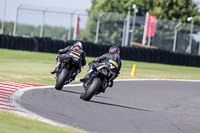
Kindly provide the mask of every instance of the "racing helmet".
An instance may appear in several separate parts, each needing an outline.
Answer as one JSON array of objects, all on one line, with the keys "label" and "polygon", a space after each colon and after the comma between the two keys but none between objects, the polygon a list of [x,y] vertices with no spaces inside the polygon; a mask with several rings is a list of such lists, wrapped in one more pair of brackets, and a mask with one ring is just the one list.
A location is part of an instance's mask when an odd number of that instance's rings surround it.
[{"label": "racing helmet", "polygon": [[83,49],[83,46],[81,42],[77,41],[73,44],[73,47],[80,47],[78,48]]},{"label": "racing helmet", "polygon": [[117,46],[113,46],[109,49],[109,53],[117,53],[119,55],[120,54],[120,50]]}]

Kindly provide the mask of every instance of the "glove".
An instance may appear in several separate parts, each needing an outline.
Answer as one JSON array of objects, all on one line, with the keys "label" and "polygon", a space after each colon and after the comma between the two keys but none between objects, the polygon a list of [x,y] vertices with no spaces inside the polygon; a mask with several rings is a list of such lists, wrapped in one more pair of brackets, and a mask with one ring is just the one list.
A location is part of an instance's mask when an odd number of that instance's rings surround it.
[{"label": "glove", "polygon": [[99,61],[98,57],[94,59],[94,62],[98,62]]},{"label": "glove", "polygon": [[93,63],[94,62],[92,61],[87,64],[89,65]]},{"label": "glove", "polygon": [[58,52],[58,54],[62,54],[63,53],[63,49],[60,49]]},{"label": "glove", "polygon": [[92,60],[92,61],[87,64],[90,65],[95,62],[93,61],[95,60]]}]

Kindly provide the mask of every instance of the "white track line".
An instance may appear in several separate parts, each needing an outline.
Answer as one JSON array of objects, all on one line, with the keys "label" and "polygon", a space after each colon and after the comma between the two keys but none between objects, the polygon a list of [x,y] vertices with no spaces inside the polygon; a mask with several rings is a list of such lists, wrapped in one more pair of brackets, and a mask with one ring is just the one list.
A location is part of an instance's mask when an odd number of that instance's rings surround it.
[{"label": "white track line", "polygon": [[38,87],[30,87],[21,89],[12,94],[10,98],[12,105],[16,107],[16,109],[23,111],[24,112],[13,112],[16,113],[19,115],[33,119],[35,119],[39,121],[40,121],[53,125],[65,127],[69,127],[69,126],[56,122],[55,122],[51,120],[38,115],[28,110],[27,110],[24,108],[19,104],[18,104],[17,100],[21,99],[20,98],[24,93],[24,92],[34,89],[43,89],[51,87],[55,87],[53,86],[42,86]]},{"label": "white track line", "polygon": [[163,81],[175,81],[188,82],[200,82],[200,80],[195,80],[181,79],[116,79],[113,81],[160,81],[158,80]]},{"label": "white track line", "polygon": [[0,90],[0,95],[7,94],[8,95],[10,95],[14,92],[3,91],[5,90]]},{"label": "white track line", "polygon": [[1,95],[0,93],[0,98],[5,99],[3,98],[8,99],[10,98],[10,95],[4,96],[6,95]]},{"label": "white track line", "polygon": [[0,106],[0,110],[6,111],[4,110],[8,111],[12,110],[13,112],[18,110],[12,107],[4,106]]},{"label": "white track line", "polygon": [[15,112],[13,111],[18,111],[12,104],[10,101],[10,96],[17,90],[21,88],[33,86],[35,85],[30,85],[22,83],[6,82],[0,82],[0,110],[12,111]]},{"label": "white track line", "polygon": [[18,89],[19,87],[12,86],[0,84],[0,88],[9,88]]},{"label": "white track line", "polygon": [[0,101],[0,105],[1,105],[4,106],[2,105],[8,106],[12,106],[11,103],[4,102]]},{"label": "white track line", "polygon": [[8,91],[12,92],[10,91],[15,91],[19,89],[6,88],[0,88],[0,90],[4,90]]},{"label": "white track line", "polygon": [[10,97],[1,98],[0,96],[0,100],[8,102],[10,101],[9,98]]},{"label": "white track line", "polygon": [[[18,98],[19,100],[20,98],[24,93],[24,92],[34,89],[42,89],[54,87],[55,86],[40,86],[36,87],[31,87],[20,89],[11,95],[11,101],[12,105],[13,105],[17,108],[15,109],[19,109],[25,112],[13,112],[16,113],[20,115],[34,119],[36,119],[40,121],[48,123],[53,125],[64,126],[66,127],[67,126],[53,121],[49,119],[43,117],[35,114],[32,112],[25,109],[20,105],[17,102]],[[176,81],[193,82],[200,82],[200,80],[192,80],[176,79],[117,79],[113,81],[115,81],[144,81],[156,81],[160,80],[161,81]],[[82,83],[78,83],[76,84],[69,84],[65,86],[73,87],[82,86]]]},{"label": "white track line", "polygon": [[11,85],[20,86],[31,86],[29,85],[24,83],[20,83],[10,82],[0,82],[0,84],[5,84],[9,85],[13,86]]}]

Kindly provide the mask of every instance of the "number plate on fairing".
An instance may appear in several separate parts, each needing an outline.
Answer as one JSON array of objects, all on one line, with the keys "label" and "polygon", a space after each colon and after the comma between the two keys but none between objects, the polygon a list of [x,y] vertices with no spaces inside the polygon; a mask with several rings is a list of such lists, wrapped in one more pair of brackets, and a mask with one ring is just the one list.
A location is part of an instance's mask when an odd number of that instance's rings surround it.
[{"label": "number plate on fairing", "polygon": [[108,70],[104,69],[101,69],[101,72],[105,75],[107,75],[108,74]]}]

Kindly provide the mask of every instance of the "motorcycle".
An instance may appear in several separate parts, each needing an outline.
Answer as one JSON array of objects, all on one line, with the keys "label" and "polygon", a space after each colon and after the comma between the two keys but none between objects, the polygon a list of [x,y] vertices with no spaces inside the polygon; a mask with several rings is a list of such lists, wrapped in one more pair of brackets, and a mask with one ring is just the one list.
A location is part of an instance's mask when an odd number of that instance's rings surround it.
[{"label": "motorcycle", "polygon": [[110,66],[111,65],[113,65],[109,63],[111,62],[105,62],[107,63],[103,63],[97,64],[99,63],[90,64],[92,65],[92,69],[90,69],[91,73],[90,78],[83,83],[83,90],[81,94],[80,98],[86,101],[90,101],[90,100],[93,96],[101,93],[102,92],[104,93],[106,89],[107,88],[109,83],[109,78],[110,80],[113,76],[115,74],[111,71]]},{"label": "motorcycle", "polygon": [[62,90],[63,86],[71,82],[72,80],[73,73],[75,72],[74,64],[75,64],[72,58],[73,57],[70,57],[66,58],[68,59],[62,60],[60,69],[59,70],[57,74],[56,72],[56,78],[55,76],[56,80],[55,89],[58,90]]}]

